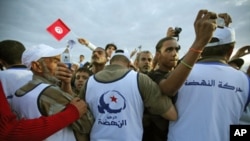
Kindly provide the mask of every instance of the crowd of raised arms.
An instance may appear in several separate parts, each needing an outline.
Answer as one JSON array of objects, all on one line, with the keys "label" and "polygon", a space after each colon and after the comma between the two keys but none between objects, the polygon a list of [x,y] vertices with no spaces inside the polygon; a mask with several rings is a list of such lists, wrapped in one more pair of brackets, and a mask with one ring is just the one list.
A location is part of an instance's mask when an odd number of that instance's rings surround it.
[{"label": "crowd of raised arms", "polygon": [[[206,10],[199,10],[194,22],[195,38],[189,49],[183,57],[179,58],[180,45],[178,41],[181,28],[169,27],[166,33],[155,45],[155,54],[147,50],[136,50],[129,52],[125,49],[120,48],[113,43],[109,43],[104,47],[98,47],[84,38],[77,38],[78,42],[92,51],[91,60],[86,60],[83,52],[79,57],[79,62],[65,64],[63,60],[67,58],[67,48],[54,48],[46,44],[38,44],[31,47],[25,47],[21,41],[10,39],[0,41],[0,63],[1,67],[0,76],[0,141],[40,141],[44,140],[49,141],[230,141],[230,125],[250,125],[250,85],[249,81],[250,73],[250,64],[244,64],[243,56],[250,54],[250,45],[239,48],[232,56],[235,45],[235,30],[229,25],[233,21],[228,13],[216,13]],[[249,66],[246,72],[241,70],[243,65]],[[218,23],[218,19],[223,20],[224,24]]]}]

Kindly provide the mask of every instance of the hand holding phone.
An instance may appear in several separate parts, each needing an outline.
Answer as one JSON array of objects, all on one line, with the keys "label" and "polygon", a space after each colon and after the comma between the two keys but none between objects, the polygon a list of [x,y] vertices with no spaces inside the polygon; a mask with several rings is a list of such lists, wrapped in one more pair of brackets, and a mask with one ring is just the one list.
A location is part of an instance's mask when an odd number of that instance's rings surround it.
[{"label": "hand holding phone", "polygon": [[219,17],[218,17],[216,21],[217,27],[219,27],[223,28],[225,25],[225,20],[223,18]]},{"label": "hand holding phone", "polygon": [[69,70],[71,67],[70,54],[69,49],[66,49],[61,55],[61,61],[68,66]]},{"label": "hand holding phone", "polygon": [[218,17],[224,19],[224,26],[229,27],[229,24],[233,22],[232,21],[231,16],[227,13],[220,13],[219,12]]}]

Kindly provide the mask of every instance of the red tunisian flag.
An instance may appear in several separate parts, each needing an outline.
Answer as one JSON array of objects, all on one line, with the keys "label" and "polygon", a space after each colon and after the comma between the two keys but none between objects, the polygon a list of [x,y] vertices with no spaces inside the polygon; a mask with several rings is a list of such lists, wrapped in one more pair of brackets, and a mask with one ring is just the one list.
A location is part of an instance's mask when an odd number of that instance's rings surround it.
[{"label": "red tunisian flag", "polygon": [[60,41],[69,31],[70,33],[70,30],[67,26],[67,25],[63,23],[64,22],[60,19],[57,20],[48,27],[47,26],[47,31],[53,35],[56,39]]}]

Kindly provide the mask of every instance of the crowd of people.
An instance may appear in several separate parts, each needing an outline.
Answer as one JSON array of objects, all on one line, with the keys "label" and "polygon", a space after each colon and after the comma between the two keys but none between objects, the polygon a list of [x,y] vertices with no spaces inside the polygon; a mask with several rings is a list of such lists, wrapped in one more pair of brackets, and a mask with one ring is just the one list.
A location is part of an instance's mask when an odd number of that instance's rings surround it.
[{"label": "crowd of people", "polygon": [[[26,49],[20,41],[14,40],[4,40],[0,42],[0,63],[2,67],[0,73],[0,140],[5,141],[17,140],[76,141],[192,141],[228,141],[230,136],[230,125],[246,124],[250,125],[250,64],[246,73],[240,70],[245,61],[241,58],[250,53],[250,46],[245,46],[236,51],[236,55],[232,56],[235,45],[235,31],[230,25],[232,19],[227,13],[219,14],[206,10],[200,10],[194,22],[195,39],[186,54],[181,59],[178,53],[181,48],[176,37],[175,28],[169,27],[166,35],[157,42],[155,48],[155,54],[147,50],[127,52],[128,50],[119,48],[113,43],[107,44],[104,48],[96,46],[85,38],[79,38],[78,42],[92,50],[91,61],[85,60],[84,53],[79,56],[79,62],[69,66],[62,62],[62,55],[67,48],[54,48],[45,44],[38,44]],[[225,25],[220,27],[215,20],[219,17],[224,19]],[[136,54],[135,60],[130,59]]]}]

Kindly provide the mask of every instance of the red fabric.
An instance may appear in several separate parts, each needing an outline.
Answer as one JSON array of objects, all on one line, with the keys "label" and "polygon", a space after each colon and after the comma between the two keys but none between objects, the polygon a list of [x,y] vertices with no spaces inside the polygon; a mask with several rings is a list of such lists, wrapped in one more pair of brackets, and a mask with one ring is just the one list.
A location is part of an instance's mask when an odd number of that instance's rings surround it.
[{"label": "red fabric", "polygon": [[0,141],[39,141],[43,140],[59,130],[67,126],[79,118],[79,114],[75,106],[71,105],[72,104],[67,105],[66,109],[63,111],[57,114],[47,117],[42,116],[42,117],[36,119],[24,120],[17,120],[15,115],[12,113],[9,105],[4,94],[4,92],[0,81]]},{"label": "red fabric", "polygon": [[66,23],[65,25],[61,19],[56,20],[54,23],[52,23],[47,29],[47,31],[53,35],[57,40],[61,40],[70,30],[67,26]]}]

